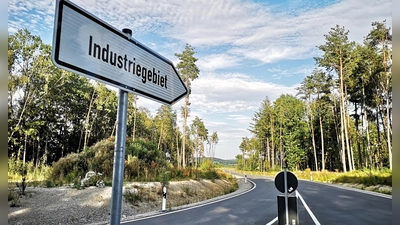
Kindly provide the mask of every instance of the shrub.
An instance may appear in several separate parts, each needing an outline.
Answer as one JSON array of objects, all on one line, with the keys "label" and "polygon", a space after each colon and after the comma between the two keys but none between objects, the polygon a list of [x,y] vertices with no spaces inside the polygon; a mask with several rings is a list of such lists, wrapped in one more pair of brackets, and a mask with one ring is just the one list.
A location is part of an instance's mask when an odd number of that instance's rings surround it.
[{"label": "shrub", "polygon": [[128,158],[125,164],[125,170],[124,168],[125,178],[127,180],[133,180],[134,177],[139,175],[139,166],[140,162],[136,156],[134,156],[128,155]]},{"label": "shrub", "polygon": [[160,176],[159,180],[162,186],[168,186],[169,184],[171,173],[170,171],[165,171],[161,173]]},{"label": "shrub", "polygon": [[50,179],[54,181],[62,179],[68,175],[71,171],[78,170],[82,173],[86,168],[80,168],[79,165],[83,163],[79,163],[79,155],[76,153],[71,153],[57,161],[58,162],[53,163],[53,169],[50,176]]},{"label": "shrub", "polygon": [[113,172],[114,154],[115,147],[115,143],[110,139],[106,139],[97,143],[93,146],[88,149],[85,153],[85,157],[87,161],[88,168],[85,170],[86,172],[90,170],[102,173],[104,177],[111,177]]},{"label": "shrub", "polygon": [[202,161],[201,159],[200,169],[205,171],[209,171],[213,169],[213,163],[211,159],[203,159]]},{"label": "shrub", "polygon": [[189,185],[182,185],[181,188],[184,193],[188,196],[192,196],[192,192]]},{"label": "shrub", "polygon": [[26,179],[27,178],[23,177],[21,183],[16,183],[16,185],[19,189],[20,193],[20,195],[25,195],[25,191],[27,183],[26,185]]},{"label": "shrub", "polygon": [[10,190],[8,194],[8,200],[10,203],[10,207],[18,207],[20,202],[20,196],[19,194],[15,192]]},{"label": "shrub", "polygon": [[219,179],[220,177],[216,170],[208,170],[210,171],[206,171],[201,174],[201,178],[206,179],[208,179],[214,182],[216,180],[214,179]]},{"label": "shrub", "polygon": [[139,202],[143,201],[144,197],[144,192],[142,187],[138,187],[136,190],[128,189],[124,192],[123,196],[124,196],[125,201],[133,205],[138,206],[139,204]]}]

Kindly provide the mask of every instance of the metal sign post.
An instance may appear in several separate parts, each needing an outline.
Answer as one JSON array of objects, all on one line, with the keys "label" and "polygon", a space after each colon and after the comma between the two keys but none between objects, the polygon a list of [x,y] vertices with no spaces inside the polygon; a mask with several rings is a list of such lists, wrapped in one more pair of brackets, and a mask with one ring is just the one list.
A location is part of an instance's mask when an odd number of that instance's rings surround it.
[{"label": "metal sign post", "polygon": [[[121,211],[123,188],[124,164],[125,156],[126,134],[127,115],[128,101],[128,92],[120,89],[119,92],[119,99],[117,119],[117,124],[115,146],[114,159],[113,176],[112,191],[111,206],[110,225],[120,225]],[[123,31],[130,39],[132,31],[128,29],[124,29]]]},{"label": "metal sign post", "polygon": [[289,221],[288,204],[288,190],[287,186],[288,188],[287,181],[287,170],[285,166],[284,169],[284,180],[285,196],[285,205],[286,221],[286,225],[289,225]]},{"label": "metal sign post", "polygon": [[115,145],[114,158],[113,176],[112,191],[111,206],[110,225],[119,225],[120,223],[123,188],[124,163],[125,155],[126,133],[127,115],[128,96],[128,92],[123,90],[119,90],[119,100],[117,121],[117,125]]},{"label": "metal sign post", "polygon": [[276,175],[275,180],[275,185],[278,190],[282,193],[284,193],[284,195],[277,196],[278,210],[278,225],[299,225],[297,203],[296,197],[288,196],[295,191],[298,185],[298,181],[296,177],[293,173],[287,171],[285,166],[283,171]]}]

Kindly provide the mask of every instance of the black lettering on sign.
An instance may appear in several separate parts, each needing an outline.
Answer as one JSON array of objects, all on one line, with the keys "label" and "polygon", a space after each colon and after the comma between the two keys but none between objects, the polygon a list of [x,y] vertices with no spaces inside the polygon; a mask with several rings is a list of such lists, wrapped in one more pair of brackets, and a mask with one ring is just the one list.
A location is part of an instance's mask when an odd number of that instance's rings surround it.
[{"label": "black lettering on sign", "polygon": [[167,86],[168,82],[167,75],[160,75],[160,71],[153,67],[152,69],[141,65],[137,62],[136,63],[136,58],[131,58],[126,54],[118,54],[117,52],[113,51],[111,46],[107,43],[104,48],[99,44],[95,43],[93,40],[93,36],[90,35],[89,38],[88,55],[101,61],[117,68],[125,70],[127,72],[131,73],[140,77],[143,84],[150,83],[157,85],[166,89],[168,88]]}]

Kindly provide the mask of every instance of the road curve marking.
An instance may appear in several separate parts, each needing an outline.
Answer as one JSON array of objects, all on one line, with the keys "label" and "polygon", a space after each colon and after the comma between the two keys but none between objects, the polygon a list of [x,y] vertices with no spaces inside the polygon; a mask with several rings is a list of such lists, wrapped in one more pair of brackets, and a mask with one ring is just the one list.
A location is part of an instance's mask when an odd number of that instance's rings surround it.
[{"label": "road curve marking", "polygon": [[267,225],[271,225],[275,223],[278,219],[278,217],[274,218],[273,220],[266,224]]},{"label": "road curve marking", "polygon": [[[121,222],[121,224],[126,223],[143,220],[149,219],[166,215],[180,212],[184,211],[201,207],[212,204],[230,199],[247,193],[255,189],[256,187],[256,183],[248,179],[246,180],[250,182],[253,184],[253,187],[250,189],[244,192],[240,193],[234,195],[219,199],[216,200],[208,199],[212,201],[208,202],[202,203],[198,203],[198,205],[192,206],[185,208],[175,210],[168,212],[163,212],[155,215],[151,215],[146,217],[134,219],[126,221]],[[204,200],[207,201],[209,200]]]}]

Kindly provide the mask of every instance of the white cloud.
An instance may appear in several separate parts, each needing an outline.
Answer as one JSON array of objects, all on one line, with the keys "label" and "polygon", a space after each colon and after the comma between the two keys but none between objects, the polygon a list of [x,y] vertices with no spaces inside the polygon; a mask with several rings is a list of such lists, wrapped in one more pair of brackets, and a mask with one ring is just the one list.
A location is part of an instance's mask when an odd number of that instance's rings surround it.
[{"label": "white cloud", "polygon": [[226,54],[210,54],[212,55],[207,55],[203,57],[199,58],[198,62],[196,63],[201,71],[212,71],[223,68],[227,68],[236,67],[240,65],[240,59],[234,56]]},{"label": "white cloud", "polygon": [[194,108],[204,113],[238,112],[253,111],[257,109],[261,101],[267,96],[272,100],[276,99],[282,94],[294,94],[295,90],[291,87],[288,87],[265,82],[255,79],[243,74],[223,74],[207,73],[209,74],[204,74],[192,82],[192,94],[190,98]]},{"label": "white cloud", "polygon": [[[387,19],[388,24],[391,24],[391,1],[385,0],[372,0],[364,1],[361,5],[358,0],[349,0],[339,1],[327,7],[311,8],[319,3],[311,2],[293,2],[289,5],[280,5],[280,11],[273,10],[278,6],[239,0],[199,1],[194,4],[190,1],[172,0],[149,1],[139,0],[121,0],[117,1],[101,0],[74,0],[75,3],[118,29],[129,27],[138,35],[151,32],[162,37],[178,40],[183,43],[188,43],[197,48],[220,46],[223,45],[228,47],[222,52],[210,54],[199,62],[206,71],[235,66],[244,59],[256,60],[262,63],[270,63],[282,60],[293,59],[301,59],[310,56],[316,46],[324,43],[323,35],[328,33],[332,27],[338,24],[351,31],[349,36],[361,42],[371,28],[371,22]],[[55,4],[54,0],[35,1],[9,0],[9,15],[24,19],[19,22],[9,23],[9,32],[25,27],[39,31],[44,30],[48,32],[52,30]],[[36,22],[42,25],[42,29],[30,24],[32,10],[39,12],[44,16]]]}]

